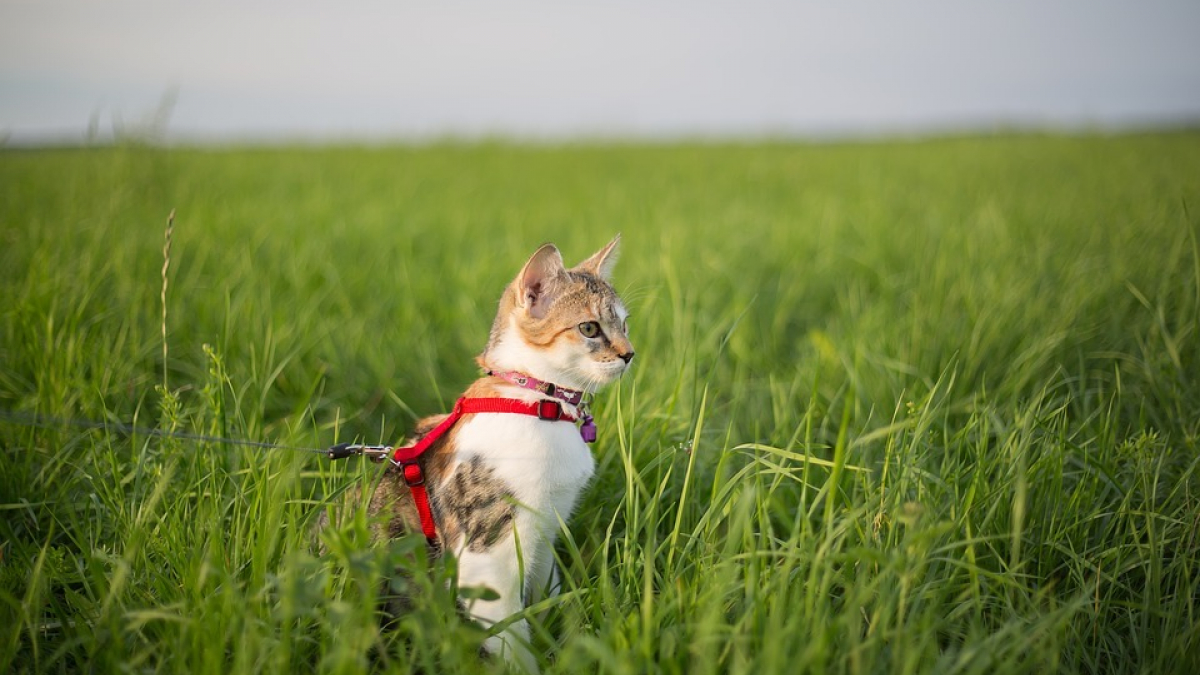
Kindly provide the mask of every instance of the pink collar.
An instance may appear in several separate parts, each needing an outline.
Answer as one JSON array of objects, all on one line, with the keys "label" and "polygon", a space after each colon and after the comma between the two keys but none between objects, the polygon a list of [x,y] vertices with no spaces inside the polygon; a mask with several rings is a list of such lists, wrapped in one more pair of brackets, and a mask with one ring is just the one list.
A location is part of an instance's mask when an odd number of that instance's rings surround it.
[{"label": "pink collar", "polygon": [[526,374],[514,371],[499,372],[493,371],[487,371],[489,375],[498,377],[518,386],[556,398],[574,406],[579,406],[583,401],[584,392],[558,386],[552,383],[542,381]]},{"label": "pink collar", "polygon": [[503,379],[517,386],[531,390],[560,400],[578,408],[582,424],[580,428],[581,436],[585,442],[592,443],[597,439],[597,429],[592,416],[584,399],[584,392],[558,386],[552,383],[542,381],[526,374],[514,371],[497,372],[488,370],[487,374]]}]

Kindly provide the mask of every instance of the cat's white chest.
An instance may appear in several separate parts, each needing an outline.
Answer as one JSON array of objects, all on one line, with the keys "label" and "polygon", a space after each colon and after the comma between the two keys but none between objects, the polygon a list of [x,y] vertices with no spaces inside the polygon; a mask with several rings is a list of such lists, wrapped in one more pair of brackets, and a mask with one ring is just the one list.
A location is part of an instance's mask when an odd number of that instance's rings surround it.
[{"label": "cat's white chest", "polygon": [[557,516],[566,519],[573,509],[578,496],[594,473],[594,459],[575,424],[562,421],[545,421],[525,414],[478,414],[460,427],[456,437],[456,459],[462,463],[478,456],[511,491],[521,510],[529,510],[554,522]]}]

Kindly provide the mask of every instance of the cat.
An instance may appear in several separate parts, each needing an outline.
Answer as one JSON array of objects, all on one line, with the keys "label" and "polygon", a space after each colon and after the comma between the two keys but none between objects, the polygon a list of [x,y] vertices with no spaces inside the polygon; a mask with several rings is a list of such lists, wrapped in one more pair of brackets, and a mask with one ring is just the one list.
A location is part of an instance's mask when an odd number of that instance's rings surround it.
[{"label": "cat", "polygon": [[[584,439],[593,440],[595,431],[584,397],[617,379],[628,370],[635,352],[628,336],[628,312],[610,282],[620,243],[620,235],[574,268],[566,268],[559,250],[549,243],[536,250],[503,293],[485,349],[476,359],[485,374],[468,387],[463,399],[503,399],[538,406],[525,414],[469,413],[450,421],[445,414],[419,421],[413,441],[444,431],[414,463],[418,465],[432,523],[423,522],[418,497],[401,466],[393,466],[384,476],[370,499],[369,513],[383,524],[376,536],[394,537],[425,530],[434,554],[449,551],[457,558],[459,588],[486,587],[495,593],[458,602],[467,616],[488,627],[555,591],[557,583],[553,551],[560,517],[565,522],[594,472],[594,460]],[[481,650],[529,672],[537,672],[537,661],[529,649],[529,627],[523,618],[486,640]],[[559,409],[567,418],[551,421],[537,416],[546,408]],[[580,429],[565,420],[583,420]]]}]

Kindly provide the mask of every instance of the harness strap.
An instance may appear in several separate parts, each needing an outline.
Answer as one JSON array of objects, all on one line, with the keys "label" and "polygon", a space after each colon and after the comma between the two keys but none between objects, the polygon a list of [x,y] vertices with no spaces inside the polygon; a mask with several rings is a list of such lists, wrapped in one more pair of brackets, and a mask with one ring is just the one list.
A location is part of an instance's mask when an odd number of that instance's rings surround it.
[{"label": "harness strap", "polygon": [[576,422],[576,418],[563,410],[561,403],[555,400],[542,400],[531,402],[515,399],[493,398],[464,398],[459,398],[452,410],[442,422],[412,445],[396,448],[392,456],[393,463],[400,468],[403,478],[410,489],[420,518],[422,531],[431,544],[436,541],[437,533],[425,483],[425,478],[422,467],[417,461],[432,445],[449,432],[463,415],[485,413],[509,413],[535,416],[542,420]]}]

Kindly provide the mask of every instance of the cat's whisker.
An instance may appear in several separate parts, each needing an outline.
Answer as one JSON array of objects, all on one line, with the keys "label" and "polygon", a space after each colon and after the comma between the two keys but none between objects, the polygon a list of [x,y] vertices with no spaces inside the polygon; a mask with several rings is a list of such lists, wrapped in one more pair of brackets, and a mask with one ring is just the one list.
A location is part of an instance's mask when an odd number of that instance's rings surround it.
[{"label": "cat's whisker", "polygon": [[610,382],[612,378],[608,378],[595,372],[593,368],[586,368],[582,366],[573,366],[565,370],[565,374],[573,378],[577,378],[584,383],[583,389],[587,394],[592,394]]}]

